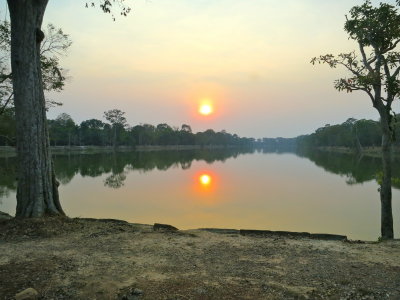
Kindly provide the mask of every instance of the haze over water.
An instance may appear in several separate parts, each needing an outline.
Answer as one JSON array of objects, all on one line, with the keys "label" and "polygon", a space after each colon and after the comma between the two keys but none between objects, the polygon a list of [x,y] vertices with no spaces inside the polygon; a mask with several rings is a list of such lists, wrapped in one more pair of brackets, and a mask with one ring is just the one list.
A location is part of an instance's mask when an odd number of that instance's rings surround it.
[{"label": "haze over water", "polygon": [[[123,219],[130,222],[150,224],[157,222],[170,224],[182,229],[211,227],[222,228],[280,230],[343,234],[352,239],[375,240],[380,236],[380,208],[378,184],[374,178],[380,169],[380,159],[365,157],[359,159],[350,155],[317,152],[305,154],[308,158],[291,153],[266,153],[240,150],[211,151],[204,150],[182,151],[131,152],[78,155],[55,155],[57,176],[61,183],[60,192],[63,208],[70,217],[86,217]],[[1,166],[5,166],[0,173],[0,190],[6,195],[1,199],[0,210],[13,214],[16,208],[13,175],[15,158],[0,158]],[[400,230],[400,193],[397,186],[393,191],[394,230],[397,237]]]}]

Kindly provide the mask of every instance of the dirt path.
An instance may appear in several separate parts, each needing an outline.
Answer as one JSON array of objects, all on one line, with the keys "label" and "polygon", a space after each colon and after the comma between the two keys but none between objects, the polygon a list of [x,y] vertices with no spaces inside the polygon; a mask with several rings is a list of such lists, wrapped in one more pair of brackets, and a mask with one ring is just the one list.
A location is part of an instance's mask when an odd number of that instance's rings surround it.
[{"label": "dirt path", "polygon": [[41,299],[400,299],[400,241],[367,244],[269,236],[261,237],[243,236],[236,234],[217,234],[203,231],[153,232],[151,226],[130,224],[122,222],[78,219],[52,219],[28,221],[5,221],[0,223],[0,299],[9,299],[22,290],[31,287],[38,291]]}]

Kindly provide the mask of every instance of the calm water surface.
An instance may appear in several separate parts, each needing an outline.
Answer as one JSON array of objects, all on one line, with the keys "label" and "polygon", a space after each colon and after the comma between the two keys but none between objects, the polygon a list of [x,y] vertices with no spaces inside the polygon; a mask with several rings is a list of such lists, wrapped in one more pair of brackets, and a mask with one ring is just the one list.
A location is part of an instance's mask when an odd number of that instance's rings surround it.
[{"label": "calm water surface", "polygon": [[[366,157],[360,158],[349,155],[318,152],[302,154],[254,151],[224,150],[190,150],[184,151],[127,152],[114,154],[75,154],[55,156],[57,177],[61,184],[59,189],[64,210],[72,217],[114,218],[127,220],[131,222],[150,224],[156,222],[171,224],[181,229],[207,227],[281,230],[344,234],[353,239],[376,240],[380,235],[380,202],[376,178],[380,171],[380,159]],[[15,214],[15,158],[0,158],[0,210]],[[393,189],[393,211],[396,237],[400,237],[400,185]],[[394,161],[395,177],[400,178],[399,161]]]}]

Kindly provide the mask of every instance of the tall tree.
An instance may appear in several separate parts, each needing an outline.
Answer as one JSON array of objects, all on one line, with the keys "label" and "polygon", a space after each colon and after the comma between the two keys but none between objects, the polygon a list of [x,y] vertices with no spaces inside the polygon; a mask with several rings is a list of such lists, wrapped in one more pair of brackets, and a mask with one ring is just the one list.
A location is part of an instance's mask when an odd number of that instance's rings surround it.
[{"label": "tall tree", "polygon": [[382,133],[382,154],[383,176],[380,188],[381,210],[381,229],[382,239],[393,239],[392,194],[392,171],[391,166],[392,156],[391,149],[394,133],[393,129],[395,116],[392,107],[393,102],[400,97],[400,83],[399,79],[400,67],[400,52],[396,51],[400,38],[400,16],[397,8],[391,4],[381,3],[376,7],[372,5],[371,1],[367,0],[364,4],[352,8],[346,19],[344,28],[350,38],[358,44],[358,51],[336,55],[328,54],[312,59],[313,64],[317,62],[327,64],[332,68],[343,67],[349,71],[350,75],[335,81],[335,88],[340,91],[352,92],[359,91],[366,93],[372,104],[379,114]]},{"label": "tall tree", "polygon": [[71,146],[73,135],[77,131],[77,127],[71,116],[65,113],[61,113],[55,120],[49,120],[49,128],[50,140],[53,140],[54,145],[66,145]]},{"label": "tall tree", "polygon": [[[7,0],[10,15],[11,27],[11,61],[16,121],[16,132],[18,163],[17,207],[16,212],[16,217],[39,217],[47,215],[64,215],[58,196],[57,183],[55,179],[49,146],[48,130],[46,120],[46,110],[41,67],[41,44],[44,38],[44,34],[41,28],[48,0]],[[120,3],[124,0],[117,1],[99,0],[101,9],[109,14],[114,3]],[[121,14],[125,15],[129,12],[129,8],[122,6]]]},{"label": "tall tree", "polygon": [[111,123],[113,130],[113,147],[117,149],[118,143],[118,139],[117,141],[118,133],[119,131],[127,126],[127,122],[125,117],[124,116],[125,113],[118,109],[114,109],[104,112],[104,118]]}]

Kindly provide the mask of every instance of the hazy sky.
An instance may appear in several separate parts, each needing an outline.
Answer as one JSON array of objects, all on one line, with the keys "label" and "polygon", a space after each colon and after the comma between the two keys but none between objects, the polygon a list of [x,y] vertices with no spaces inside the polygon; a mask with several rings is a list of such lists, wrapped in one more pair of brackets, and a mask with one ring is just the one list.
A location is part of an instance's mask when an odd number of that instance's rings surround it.
[{"label": "hazy sky", "polygon": [[[330,69],[326,66],[311,66],[310,61],[311,57],[327,53],[337,53],[356,49],[355,44],[348,39],[343,29],[345,15],[353,5],[362,4],[362,0],[187,0],[127,0],[133,9],[128,17],[118,17],[114,23],[110,16],[101,13],[99,9],[84,9],[84,0],[50,0],[45,18],[45,24],[51,22],[70,34],[73,44],[68,56],[62,60],[71,77],[64,91],[60,94],[52,94],[51,99],[64,102],[64,106],[50,110],[49,117],[53,118],[62,112],[68,113],[78,122],[91,118],[101,119],[105,110],[116,108],[125,111],[129,124],[149,123],[156,125],[164,122],[177,127],[186,122],[195,131],[211,128],[254,137],[291,137],[310,132],[323,125],[344,122],[348,117],[377,119],[378,115],[367,98],[361,93],[345,94],[334,90],[332,81],[345,71]],[[208,117],[201,117],[197,115],[198,104],[203,98],[207,98],[214,103],[215,114]]]}]

